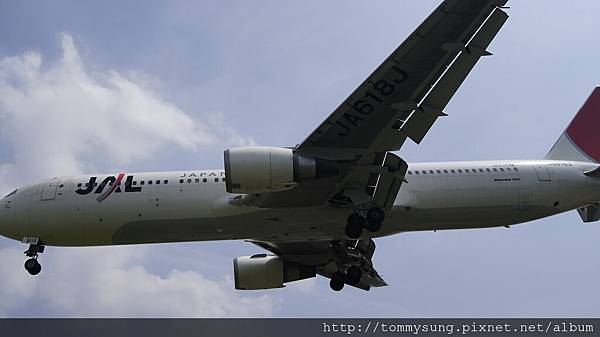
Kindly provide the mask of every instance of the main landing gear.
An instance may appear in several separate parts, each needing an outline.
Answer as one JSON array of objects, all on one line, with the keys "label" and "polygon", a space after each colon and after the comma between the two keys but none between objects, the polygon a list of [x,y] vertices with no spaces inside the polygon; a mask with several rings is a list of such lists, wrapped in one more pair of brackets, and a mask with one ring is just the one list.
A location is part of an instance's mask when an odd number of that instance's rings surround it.
[{"label": "main landing gear", "polygon": [[330,283],[331,290],[338,291],[342,290],[345,284],[354,285],[358,284],[360,282],[363,272],[361,268],[357,266],[350,266],[344,273],[340,271],[334,273],[331,278]]},{"label": "main landing gear", "polygon": [[356,239],[360,237],[364,228],[371,232],[376,232],[381,229],[382,223],[385,218],[385,211],[378,207],[370,207],[366,212],[362,211],[357,212],[350,215],[347,219],[347,224],[345,230],[346,235],[352,239]]},{"label": "main landing gear", "polygon": [[36,275],[40,273],[42,268],[40,263],[38,261],[38,255],[44,252],[45,247],[39,239],[35,239],[31,241],[28,249],[24,253],[27,257],[31,257],[25,262],[24,266],[28,273],[32,275]]}]

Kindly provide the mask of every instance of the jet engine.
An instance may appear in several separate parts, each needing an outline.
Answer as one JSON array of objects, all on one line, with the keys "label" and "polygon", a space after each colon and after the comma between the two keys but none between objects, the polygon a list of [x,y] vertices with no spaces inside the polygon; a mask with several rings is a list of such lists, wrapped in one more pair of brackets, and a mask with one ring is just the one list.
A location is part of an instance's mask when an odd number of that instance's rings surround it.
[{"label": "jet engine", "polygon": [[285,261],[278,256],[263,254],[256,254],[258,255],[239,257],[234,259],[234,272],[235,288],[239,290],[252,290],[278,288],[284,287],[284,283],[315,277],[317,269],[313,266],[307,266],[292,262]]},{"label": "jet engine", "polygon": [[262,193],[289,190],[295,188],[300,180],[316,177],[316,160],[303,157],[294,153],[292,149],[273,147],[242,147],[229,149],[224,152],[226,190],[230,193]]}]

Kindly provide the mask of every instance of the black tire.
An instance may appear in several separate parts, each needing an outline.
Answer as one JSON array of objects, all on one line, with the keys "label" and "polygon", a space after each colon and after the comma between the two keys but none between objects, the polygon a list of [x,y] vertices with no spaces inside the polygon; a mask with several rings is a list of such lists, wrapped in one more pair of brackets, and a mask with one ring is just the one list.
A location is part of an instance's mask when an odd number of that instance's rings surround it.
[{"label": "black tire", "polygon": [[41,272],[42,268],[41,264],[37,263],[36,267],[35,268],[31,273],[30,271],[30,274],[36,276],[34,275],[38,275]]},{"label": "black tire", "polygon": [[377,232],[381,229],[382,225],[382,223],[370,223],[370,222],[365,224],[365,228],[370,232]]},{"label": "black tire", "polygon": [[361,279],[363,273],[360,267],[356,266],[352,266],[348,268],[346,275],[346,282],[350,285],[355,285],[359,283]]},{"label": "black tire", "polygon": [[380,230],[383,222],[385,218],[385,211],[378,207],[372,207],[367,211],[365,228],[371,232],[376,232]]},{"label": "black tire", "polygon": [[354,213],[349,216],[347,220],[347,224],[345,228],[345,232],[347,236],[353,239],[355,239],[359,238],[365,225],[365,221],[363,217],[358,214]]},{"label": "black tire", "polygon": [[36,275],[40,273],[42,268],[38,261],[35,259],[31,258],[26,261],[24,265],[25,269],[27,270],[29,274],[34,275]]},{"label": "black tire", "polygon": [[339,272],[335,272],[332,276],[330,282],[330,286],[332,290],[336,291],[340,291],[343,289],[344,285],[344,276],[343,274]]}]

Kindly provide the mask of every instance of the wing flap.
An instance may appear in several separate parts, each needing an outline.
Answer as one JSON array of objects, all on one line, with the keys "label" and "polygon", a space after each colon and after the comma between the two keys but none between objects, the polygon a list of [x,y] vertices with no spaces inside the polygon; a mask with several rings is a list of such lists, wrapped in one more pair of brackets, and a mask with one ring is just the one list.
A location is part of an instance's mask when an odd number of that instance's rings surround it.
[{"label": "wing flap", "polygon": [[416,143],[420,143],[438,117],[444,116],[443,110],[481,57],[490,54],[486,49],[504,24],[508,18],[508,15],[500,9],[495,9],[473,38],[464,48],[456,59],[442,76],[412,115],[400,130]]},{"label": "wing flap", "polygon": [[404,180],[405,175],[408,168],[408,164],[398,156],[392,153],[387,153],[379,177],[373,197],[373,203],[389,212],[391,211],[395,199]]}]

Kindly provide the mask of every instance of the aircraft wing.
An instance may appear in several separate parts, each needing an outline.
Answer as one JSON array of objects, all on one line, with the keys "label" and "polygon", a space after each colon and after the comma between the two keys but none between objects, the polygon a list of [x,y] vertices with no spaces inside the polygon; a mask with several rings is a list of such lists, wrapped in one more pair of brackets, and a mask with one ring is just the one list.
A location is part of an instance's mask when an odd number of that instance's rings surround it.
[{"label": "aircraft wing", "polygon": [[356,206],[372,202],[385,209],[390,208],[403,180],[407,167],[405,162],[389,151],[399,150],[408,137],[419,144],[437,119],[446,115],[443,110],[481,56],[490,55],[486,49],[509,16],[499,7],[506,4],[507,0],[444,0],[433,12],[306,140],[294,149],[298,155],[343,163],[336,176],[304,182],[295,189],[288,191],[254,194],[245,199],[246,204],[262,207],[294,207],[322,205]]},{"label": "aircraft wing", "polygon": [[[340,172],[336,175],[303,183],[293,190],[249,195],[245,199],[246,203],[261,207],[298,207],[320,204],[338,207],[362,207],[373,204],[390,212],[408,166],[405,161],[389,151],[399,150],[408,137],[417,144],[421,142],[438,117],[447,115],[442,111],[480,58],[490,54],[486,49],[509,16],[501,8],[508,0],[445,0],[345,101],[294,150],[299,155],[336,163]],[[373,240],[278,242],[255,240],[251,241],[286,260],[309,266],[315,266],[318,274],[330,278],[334,273],[356,265],[362,269],[361,280],[354,286],[368,291],[371,287],[386,286],[385,282],[373,267],[372,258],[375,248]]]},{"label": "aircraft wing", "polygon": [[370,290],[371,287],[380,287],[388,285],[373,267],[372,258],[376,247],[374,241],[370,239],[365,240],[327,241],[291,242],[272,242],[251,240],[252,243],[270,251],[287,261],[299,263],[308,266],[316,266],[316,271],[320,275],[331,279],[332,274],[339,271],[339,266],[347,267],[352,265],[359,266],[363,271],[360,282],[351,286],[366,290]]},{"label": "aircraft wing", "polygon": [[499,7],[505,5],[508,0],[445,0],[434,12],[316,129],[296,149],[299,153],[313,157],[329,159],[352,159],[365,154],[399,150],[407,138],[420,143],[437,118],[446,114],[442,111],[481,56],[491,55],[485,50],[509,16]]}]

